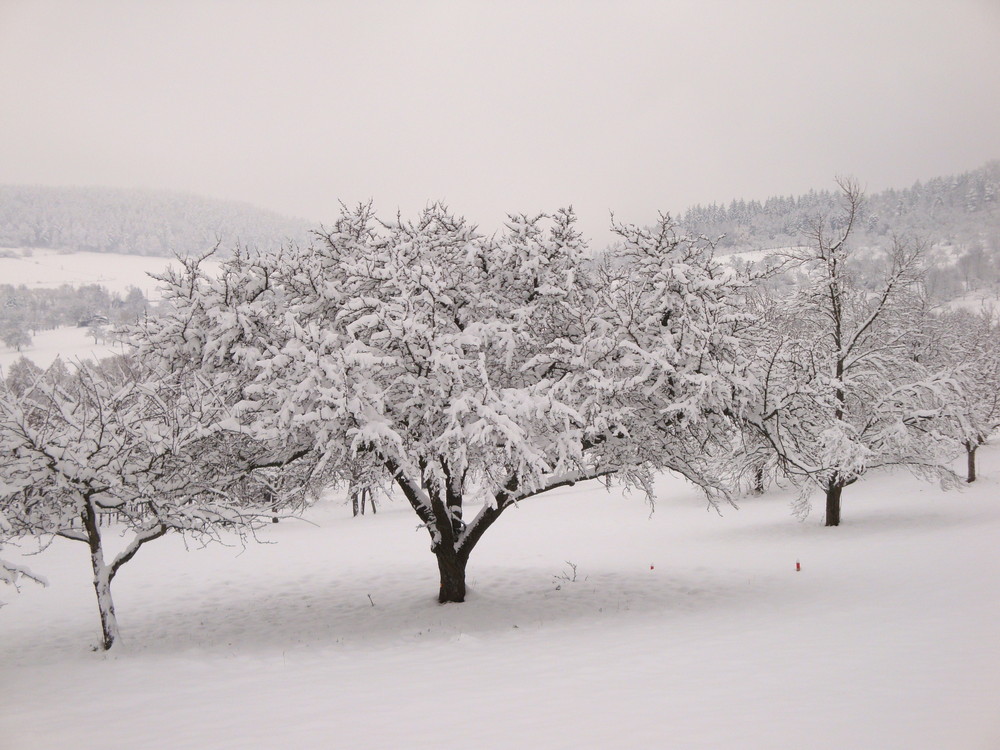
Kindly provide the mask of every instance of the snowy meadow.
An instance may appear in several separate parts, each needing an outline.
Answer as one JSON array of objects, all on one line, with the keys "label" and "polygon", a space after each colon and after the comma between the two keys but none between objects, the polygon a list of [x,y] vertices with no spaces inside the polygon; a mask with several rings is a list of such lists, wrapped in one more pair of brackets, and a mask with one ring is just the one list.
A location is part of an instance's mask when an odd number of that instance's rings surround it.
[{"label": "snowy meadow", "polygon": [[[176,259],[107,253],[82,252],[70,253],[48,249],[0,248],[0,284],[32,290],[55,289],[64,285],[79,287],[86,285],[99,285],[111,293],[125,296],[131,289],[139,290],[148,300],[156,301],[159,295],[159,283],[151,276],[180,266]],[[86,328],[74,325],[34,331],[31,342],[18,351],[0,343],[0,368],[7,369],[23,354],[42,367],[48,367],[57,356],[69,362],[105,357],[121,353],[121,348],[108,341],[96,342]],[[216,268],[217,262],[209,260],[206,267]]]},{"label": "snowy meadow", "polygon": [[48,590],[26,584],[0,611],[0,711],[4,748],[211,748],[325,747],[639,748],[881,748],[992,750],[1000,745],[1000,559],[999,451],[991,446],[983,457],[984,475],[965,491],[946,493],[901,474],[872,477],[857,487],[842,527],[824,529],[820,512],[800,523],[790,515],[791,492],[778,490],[715,513],[683,480],[662,476],[654,514],[641,498],[593,483],[527,500],[502,520],[470,565],[470,596],[464,604],[437,605],[427,543],[402,499],[382,504],[377,515],[353,517],[342,495],[328,495],[300,521],[286,520],[267,529],[258,546],[186,548],[176,538],[146,548],[116,581],[122,640],[110,653],[89,650],[100,638],[85,551],[62,539],[27,563],[50,579]]}]

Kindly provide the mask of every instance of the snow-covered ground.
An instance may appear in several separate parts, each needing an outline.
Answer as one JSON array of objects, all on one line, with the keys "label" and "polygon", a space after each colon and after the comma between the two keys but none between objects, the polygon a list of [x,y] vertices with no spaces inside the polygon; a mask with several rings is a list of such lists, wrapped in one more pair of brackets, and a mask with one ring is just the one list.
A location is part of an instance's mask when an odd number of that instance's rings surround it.
[{"label": "snow-covered ground", "polygon": [[[159,299],[158,284],[149,274],[162,272],[168,267],[181,267],[176,259],[104,253],[63,253],[47,249],[34,249],[28,254],[21,248],[7,249],[0,248],[0,284],[24,285],[30,288],[58,287],[64,284],[75,286],[97,284],[123,295],[132,287],[140,288],[149,299]],[[32,336],[32,344],[23,348],[21,353],[0,343],[0,368],[5,369],[22,354],[45,368],[59,355],[67,361],[107,356],[120,351],[112,345],[95,344],[85,328],[65,327],[49,331],[41,331]],[[213,260],[205,260],[205,268],[210,272],[218,271],[219,263]]]},{"label": "snow-covered ground", "polygon": [[991,313],[995,319],[1000,320],[1000,290],[994,289],[982,289],[968,292],[946,303],[944,307],[949,310],[963,310],[975,314],[986,312]]},{"label": "snow-covered ground", "polygon": [[794,253],[802,248],[797,247],[779,247],[735,252],[719,256],[719,259],[728,262],[739,261],[746,264],[758,264],[774,256],[780,256],[787,253]]},{"label": "snow-covered ground", "polygon": [[31,345],[23,347],[21,353],[0,343],[0,370],[4,371],[22,355],[41,367],[48,367],[58,356],[68,363],[74,362],[78,360],[95,359],[121,353],[121,347],[110,343],[96,344],[86,328],[76,327],[62,327],[52,330],[40,331],[33,335]]},{"label": "snow-covered ground", "polygon": [[[0,254],[0,283],[18,286],[22,284],[30,288],[52,288],[67,284],[73,286],[96,284],[123,295],[132,287],[140,288],[150,299],[157,299],[157,282],[148,275],[152,273],[159,273],[169,266],[181,267],[177,259],[118,254],[81,252],[65,253],[47,249],[33,249],[27,256],[22,248],[6,249],[13,257]],[[207,268],[217,268],[217,261],[205,261]]]},{"label": "snow-covered ground", "polygon": [[982,449],[982,480],[961,493],[946,493],[903,475],[875,476],[844,492],[844,526],[826,529],[819,510],[802,524],[791,517],[787,492],[742,500],[740,510],[708,511],[695,492],[678,480],[663,477],[654,515],[639,497],[589,484],[530,499],[501,518],[471,557],[469,601],[460,605],[436,604],[436,569],[426,535],[403,502],[386,503],[377,515],[354,518],[338,496],[328,498],[308,512],[306,521],[288,520],[264,530],[262,545],[186,549],[180,539],[166,538],[143,549],[114,582],[123,640],[109,655],[88,650],[100,633],[84,544],[60,540],[27,563],[51,580],[48,590],[28,584],[0,610],[0,745],[6,750],[45,748],[442,748],[653,748],[993,750],[1000,744],[1000,449]]}]

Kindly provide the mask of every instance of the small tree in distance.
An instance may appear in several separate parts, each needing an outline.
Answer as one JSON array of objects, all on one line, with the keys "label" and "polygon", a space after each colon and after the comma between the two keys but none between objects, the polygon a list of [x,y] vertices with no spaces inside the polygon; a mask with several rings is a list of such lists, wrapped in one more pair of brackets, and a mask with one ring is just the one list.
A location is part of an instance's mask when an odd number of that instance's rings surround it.
[{"label": "small tree in distance", "polygon": [[856,182],[841,181],[845,211],[828,223],[818,221],[809,246],[786,252],[785,262],[805,273],[805,282],[790,295],[774,300],[769,326],[762,332],[758,364],[758,410],[750,421],[777,454],[779,465],[791,476],[804,480],[800,510],[806,512],[808,487],[818,485],[826,495],[826,526],[840,525],[842,491],[869,470],[882,467],[904,467],[925,478],[934,478],[953,484],[957,477],[944,465],[954,446],[944,423],[949,403],[955,402],[960,384],[949,374],[926,366],[911,354],[920,318],[919,281],[922,273],[920,248],[897,241],[888,255],[883,281],[873,292],[860,288],[852,272],[850,238],[860,211],[862,196]]},{"label": "small tree in distance", "polygon": [[[502,235],[490,239],[437,204],[412,221],[379,222],[369,204],[343,213],[331,231],[320,233],[314,246],[253,255],[241,251],[224,263],[220,279],[209,278],[190,262],[185,273],[164,277],[171,313],[138,329],[133,342],[142,356],[201,373],[227,391],[243,428],[259,440],[314,452],[349,476],[353,466],[376,466],[392,478],[429,534],[440,577],[439,602],[462,602],[466,595],[465,573],[470,554],[493,523],[512,505],[552,489],[611,475],[650,491],[651,471],[674,469],[711,493],[721,486],[709,460],[728,447],[730,415],[741,406],[743,356],[737,330],[747,322],[738,307],[743,287],[735,272],[714,262],[711,242],[678,236],[667,216],[650,230],[616,225],[621,243],[598,264],[589,260],[571,209],[548,216],[511,216]],[[471,519],[464,515],[468,504],[483,504]]]},{"label": "small tree in distance", "polygon": [[13,324],[9,324],[0,332],[0,336],[6,346],[19,352],[32,344],[32,340],[31,336],[25,328],[17,322]]},{"label": "small tree in distance", "polygon": [[924,333],[925,343],[917,354],[936,368],[953,368],[960,387],[948,410],[949,431],[966,453],[966,482],[971,483],[977,480],[976,452],[1000,426],[1000,330],[994,309],[984,309],[975,314],[963,310],[928,313],[925,317]]}]

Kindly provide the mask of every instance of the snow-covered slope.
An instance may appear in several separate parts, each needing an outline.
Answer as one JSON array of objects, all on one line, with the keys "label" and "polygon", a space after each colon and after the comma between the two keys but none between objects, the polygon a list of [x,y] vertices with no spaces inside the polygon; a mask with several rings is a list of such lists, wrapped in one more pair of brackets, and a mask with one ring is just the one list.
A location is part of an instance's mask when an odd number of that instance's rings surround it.
[{"label": "snow-covered slope", "polygon": [[800,524],[789,513],[790,496],[779,491],[716,514],[680,481],[663,477],[654,515],[639,497],[585,485],[534,498],[509,512],[475,553],[468,569],[472,593],[465,605],[436,604],[436,569],[425,535],[404,503],[386,504],[376,516],[353,518],[339,497],[329,497],[300,521],[284,521],[264,533],[265,546],[185,550],[180,539],[164,539],[143,550],[114,583],[124,641],[107,656],[87,650],[99,634],[84,545],[60,540],[27,563],[52,581],[48,590],[29,585],[0,610],[0,745],[7,750],[66,747],[113,748],[645,748],[993,750],[1000,746],[1000,449],[981,450],[983,479],[964,492],[947,494],[902,475],[873,477],[846,491],[843,526],[825,529],[819,513]]},{"label": "snow-covered slope", "polygon": [[963,310],[975,314],[986,312],[991,313],[996,320],[1000,321],[1000,292],[996,290],[974,290],[958,297],[945,304],[944,308],[950,310]]},{"label": "snow-covered slope", "polygon": [[22,355],[41,367],[48,367],[58,356],[67,362],[74,362],[78,360],[97,359],[122,352],[120,347],[110,343],[96,343],[86,328],[76,327],[63,327],[52,330],[38,332],[32,338],[32,343],[22,348],[21,353],[0,343],[0,370],[5,370]]},{"label": "snow-covered slope", "polygon": [[[89,284],[97,284],[124,296],[131,287],[139,288],[151,300],[159,299],[158,282],[148,274],[162,272],[169,267],[179,267],[179,260],[160,257],[147,257],[106,253],[60,253],[53,250],[34,250],[25,255],[22,249],[13,249],[8,256],[0,252],[0,284],[23,285],[29,288],[45,288],[58,287],[64,284],[77,287]],[[22,354],[41,366],[48,366],[58,355],[67,360],[85,359],[107,356],[118,351],[113,345],[95,344],[86,328],[63,327],[54,330],[40,331],[32,335],[32,343],[18,352],[0,342],[0,368],[7,368]],[[218,261],[205,260],[205,269],[213,273],[218,267]]]},{"label": "snow-covered slope", "polygon": [[[157,282],[148,275],[152,273],[160,273],[169,266],[179,267],[179,262],[175,259],[106,253],[79,252],[75,253],[62,253],[54,250],[34,249],[27,256],[22,249],[7,250],[11,255],[0,254],[0,283],[33,288],[57,287],[66,284],[73,286],[96,284],[103,286],[110,291],[124,295],[130,286],[138,288],[151,299],[158,299]],[[207,268],[217,268],[217,261],[205,261]]]}]

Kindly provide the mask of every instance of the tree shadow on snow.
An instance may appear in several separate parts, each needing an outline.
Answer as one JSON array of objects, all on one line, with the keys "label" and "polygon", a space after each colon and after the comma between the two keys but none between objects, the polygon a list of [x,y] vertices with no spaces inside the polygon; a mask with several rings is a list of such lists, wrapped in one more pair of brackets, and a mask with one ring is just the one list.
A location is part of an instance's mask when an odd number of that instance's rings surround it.
[{"label": "tree shadow on snow", "polygon": [[656,615],[667,621],[711,609],[739,608],[756,594],[745,578],[699,569],[622,572],[580,571],[575,581],[565,572],[554,575],[535,568],[488,567],[470,569],[470,593],[465,604],[437,604],[434,579],[425,572],[406,570],[371,576],[367,582],[355,571],[311,575],[305,583],[300,580],[262,590],[250,581],[217,582],[181,596],[137,598],[139,591],[121,599],[122,648],[119,652],[156,654],[198,651],[233,653],[345,647],[386,648],[459,638],[555,627],[575,627],[615,618],[626,623],[629,617]]}]

